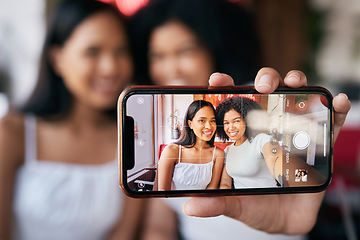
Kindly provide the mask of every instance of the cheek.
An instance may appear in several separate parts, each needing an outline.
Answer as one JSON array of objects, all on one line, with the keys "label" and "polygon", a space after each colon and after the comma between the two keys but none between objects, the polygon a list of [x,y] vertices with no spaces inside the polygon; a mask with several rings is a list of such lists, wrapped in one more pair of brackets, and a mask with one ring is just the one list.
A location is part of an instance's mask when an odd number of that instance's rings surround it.
[{"label": "cheek", "polygon": [[246,129],[246,125],[245,124],[241,124],[240,127],[242,134],[244,134]]},{"label": "cheek", "polygon": [[213,72],[213,68],[211,63],[210,63],[209,59],[205,59],[204,57],[198,56],[194,56],[190,57],[183,57],[180,62],[182,71],[184,73],[192,79],[192,83],[195,85],[206,85],[208,84],[208,80],[210,76]]},{"label": "cheek", "polygon": [[79,54],[69,54],[62,59],[62,63],[60,65],[60,73],[59,73],[64,80],[69,79],[76,79],[76,81],[83,81],[85,77],[86,79],[90,77],[94,72],[95,70],[96,62],[95,60],[83,57]]},{"label": "cheek", "polygon": [[160,63],[158,62],[151,62],[150,60],[149,65],[149,72],[151,77],[154,82],[154,83],[159,85],[163,83],[160,81],[159,80],[163,74],[162,68]]},{"label": "cheek", "polygon": [[202,132],[203,126],[200,124],[193,124],[193,129],[194,133],[198,136],[201,135],[201,130]]},{"label": "cheek", "polygon": [[132,59],[129,57],[125,58],[123,58],[118,61],[118,69],[120,76],[121,74],[122,80],[126,83],[127,83],[131,82],[132,76],[133,78],[134,67]]}]

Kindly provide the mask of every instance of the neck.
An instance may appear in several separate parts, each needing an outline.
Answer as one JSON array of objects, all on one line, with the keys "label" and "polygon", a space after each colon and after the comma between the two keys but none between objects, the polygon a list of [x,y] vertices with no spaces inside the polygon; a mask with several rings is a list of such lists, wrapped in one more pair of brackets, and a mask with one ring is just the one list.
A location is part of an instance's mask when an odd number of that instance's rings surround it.
[{"label": "neck", "polygon": [[103,111],[90,107],[80,103],[74,103],[71,108],[67,115],[67,119],[74,124],[77,125],[84,127],[94,127],[107,126],[110,124],[114,124],[112,123],[117,122],[113,119]]},{"label": "neck", "polygon": [[199,149],[201,149],[209,146],[209,144],[205,141],[198,138],[197,137],[196,142],[194,146],[194,148]]},{"label": "neck", "polygon": [[237,146],[239,146],[243,144],[247,139],[248,138],[244,136],[243,135],[240,139],[236,140],[234,145]]}]

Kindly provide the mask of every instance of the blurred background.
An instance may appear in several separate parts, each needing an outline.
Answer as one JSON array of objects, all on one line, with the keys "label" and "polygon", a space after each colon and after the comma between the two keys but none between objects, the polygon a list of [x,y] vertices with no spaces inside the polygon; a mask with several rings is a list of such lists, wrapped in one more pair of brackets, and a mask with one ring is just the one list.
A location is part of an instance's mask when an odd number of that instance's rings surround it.
[{"label": "blurred background", "polygon": [[[343,92],[347,94],[352,103],[352,108],[335,146],[334,157],[334,180],[327,194],[320,212],[317,224],[307,238],[312,239],[360,239],[360,223],[360,1],[356,0],[291,0],[228,0],[238,4],[252,12],[256,22],[255,28],[260,40],[262,65],[273,67],[284,76],[289,70],[296,69],[302,70],[308,77],[309,85],[320,85],[329,89],[333,95]],[[4,115],[10,106],[18,108],[28,99],[35,85],[38,69],[38,62],[46,28],[47,20],[52,9],[59,0],[0,0],[0,116]],[[105,0],[116,5],[125,16],[130,16],[143,6],[147,4],[148,0]]]}]

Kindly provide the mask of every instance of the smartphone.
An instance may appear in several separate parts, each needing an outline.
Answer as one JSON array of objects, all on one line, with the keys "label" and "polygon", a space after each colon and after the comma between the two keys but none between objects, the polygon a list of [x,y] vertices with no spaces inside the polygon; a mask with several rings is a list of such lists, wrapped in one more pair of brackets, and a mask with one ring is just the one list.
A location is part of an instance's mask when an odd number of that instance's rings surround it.
[{"label": "smartphone", "polygon": [[298,89],[280,88],[269,94],[258,93],[253,86],[216,87],[152,86],[133,86],[123,91],[118,100],[119,184],[126,194],[133,197],[167,197],[266,194],[310,192],[322,191],[329,186],[332,176],[333,136],[333,117],[332,96],[329,91],[321,87],[303,87]]}]

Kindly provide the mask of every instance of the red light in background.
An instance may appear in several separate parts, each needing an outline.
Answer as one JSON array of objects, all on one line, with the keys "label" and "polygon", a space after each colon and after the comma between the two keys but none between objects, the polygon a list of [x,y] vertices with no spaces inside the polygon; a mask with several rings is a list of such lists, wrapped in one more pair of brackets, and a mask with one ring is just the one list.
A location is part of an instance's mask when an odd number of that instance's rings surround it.
[{"label": "red light in background", "polygon": [[138,10],[147,4],[149,0],[115,0],[117,6],[122,13],[127,16],[130,16],[137,12]]},{"label": "red light in background", "polygon": [[110,4],[114,2],[114,0],[97,0],[105,3],[109,3]]},{"label": "red light in background", "polygon": [[99,0],[99,1],[110,4],[116,3],[117,8],[125,15],[128,16],[130,16],[137,12],[138,10],[147,4],[149,0]]}]

